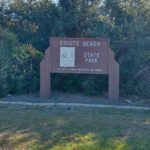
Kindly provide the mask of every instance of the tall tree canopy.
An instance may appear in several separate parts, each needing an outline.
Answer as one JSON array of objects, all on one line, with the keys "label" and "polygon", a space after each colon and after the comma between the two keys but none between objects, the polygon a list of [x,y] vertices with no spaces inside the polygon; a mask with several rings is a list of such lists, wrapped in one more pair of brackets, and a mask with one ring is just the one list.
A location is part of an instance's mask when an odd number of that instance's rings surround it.
[{"label": "tall tree canopy", "polygon": [[[147,97],[150,97],[150,4],[149,0],[59,0],[57,4],[52,0],[6,0],[0,2],[0,24],[3,29],[13,33],[17,36],[19,42],[26,45],[33,45],[31,46],[43,52],[49,46],[49,37],[55,36],[76,37],[101,37],[110,39],[112,48],[115,52],[116,58],[119,62],[121,66],[121,94],[126,95],[136,95],[136,94]],[[70,89],[70,91],[74,91],[82,90],[88,93],[97,91],[97,94],[102,88],[106,89],[107,83],[105,79],[94,76],[78,76],[54,75],[54,88]],[[62,78],[63,78],[66,84],[65,85],[61,84]],[[39,62],[35,65],[39,67]],[[90,89],[92,84],[93,90]]]}]

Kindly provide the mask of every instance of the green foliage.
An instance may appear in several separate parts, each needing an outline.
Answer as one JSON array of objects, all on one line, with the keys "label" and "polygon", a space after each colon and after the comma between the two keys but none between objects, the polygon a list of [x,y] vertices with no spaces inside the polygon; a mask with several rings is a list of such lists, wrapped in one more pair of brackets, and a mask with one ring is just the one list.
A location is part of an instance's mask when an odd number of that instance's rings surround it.
[{"label": "green foliage", "polygon": [[[1,53],[1,59],[3,58],[6,65],[0,70],[6,70],[3,78],[3,82],[12,73],[10,67],[13,61],[19,71],[15,72],[15,76],[12,80],[16,82],[15,86],[22,87],[22,90],[18,88],[18,94],[23,91],[30,92],[27,89],[28,86],[20,86],[25,82],[29,82],[29,87],[36,86],[32,89],[38,89],[39,75],[39,62],[41,55],[36,49],[45,50],[49,45],[49,37],[55,36],[78,37],[109,38],[111,42],[111,47],[115,52],[116,58],[120,65],[121,71],[120,73],[121,95],[136,95],[146,97],[150,97],[150,28],[150,5],[149,0],[74,0],[59,0],[57,5],[51,0],[13,0],[10,2],[5,3],[1,1],[0,4],[0,24],[4,29],[8,29],[16,35],[20,42],[25,45],[20,46],[12,33],[9,37],[2,41],[2,45],[6,41],[5,48],[7,49],[5,54]],[[91,75],[92,76],[85,75],[84,77],[81,75],[53,75],[53,88],[73,92],[83,91],[88,94],[94,94],[102,92],[103,90],[107,91],[107,80],[103,77]],[[11,88],[4,85],[4,89]],[[31,52],[28,52],[29,49],[35,49]],[[31,80],[35,83],[33,84],[29,81],[26,80]],[[32,80],[33,75],[37,79]],[[17,89],[13,88],[12,93]],[[6,89],[1,93],[5,93]],[[12,50],[13,52],[13,58],[12,55]],[[34,51],[35,55],[33,56]]]},{"label": "green foliage", "polygon": [[11,58],[14,48],[15,50],[15,44],[16,46],[17,42],[15,35],[11,33],[6,32],[8,31],[3,31],[1,27],[0,30],[0,95],[2,95],[2,96],[8,93],[9,89],[10,88],[8,84],[6,83],[12,71],[12,61],[13,63],[12,56]]},{"label": "green foliage", "polygon": [[67,74],[56,74],[52,75],[52,88],[54,89],[63,90],[69,92],[74,92],[72,93],[79,92],[83,92],[88,95],[97,95],[104,94],[107,90],[107,86],[108,80],[107,76],[93,75],[87,75]]},{"label": "green foliage", "polygon": [[111,24],[112,31],[109,34],[112,49],[115,50],[116,54],[116,59],[119,61],[121,70],[120,71],[121,79],[120,84],[121,82],[121,94],[124,95],[136,95],[140,96],[149,97],[150,95],[150,62],[148,56],[150,52],[149,44],[150,42],[150,23],[148,18],[150,17],[150,6],[149,1],[145,0],[135,1],[134,0],[128,1],[121,0],[121,1],[117,0],[113,1],[109,0],[106,0],[104,6],[106,10],[106,12],[109,17]]},{"label": "green foliage", "polygon": [[42,54],[30,45],[20,45],[20,44],[17,40],[16,36],[10,32],[0,29],[0,33],[1,37],[0,42],[0,96],[3,96],[9,93],[11,94],[15,93],[17,94],[33,92],[37,91],[39,87],[39,73],[38,75],[39,68],[37,67],[37,63],[39,64],[40,59],[41,61]]},{"label": "green foliage", "polygon": [[57,26],[56,22],[58,21],[58,11],[55,5],[52,1],[48,0],[38,0],[40,1],[34,0],[25,0],[27,1],[21,0],[13,0],[9,5],[9,9],[6,9],[1,12],[5,14],[5,18],[8,20],[6,20],[2,27],[5,28],[6,26],[14,33],[19,37],[20,42],[25,43],[32,43],[32,45],[38,49],[46,49],[49,45],[49,38],[50,36],[54,36],[59,32]]}]

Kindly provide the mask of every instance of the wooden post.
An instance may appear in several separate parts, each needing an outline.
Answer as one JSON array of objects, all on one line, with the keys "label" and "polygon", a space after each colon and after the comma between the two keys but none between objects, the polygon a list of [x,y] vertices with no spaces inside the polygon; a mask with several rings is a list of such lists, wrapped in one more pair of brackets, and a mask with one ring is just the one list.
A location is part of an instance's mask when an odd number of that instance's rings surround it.
[{"label": "wooden post", "polygon": [[119,98],[119,65],[115,60],[114,67],[114,99],[118,100]]},{"label": "wooden post", "polygon": [[41,61],[40,66],[40,97],[43,98],[49,98],[50,94],[51,87],[51,83],[50,79],[51,79],[50,75],[50,71],[51,67],[49,66],[51,66],[49,61],[50,59],[50,49],[49,47],[46,51],[45,58]]},{"label": "wooden post", "polygon": [[108,87],[109,85],[108,90],[108,98],[112,100],[118,100],[119,98],[119,64],[115,61],[114,56],[114,54],[112,50],[109,50],[108,59],[108,71],[109,79],[108,83],[109,81]]}]

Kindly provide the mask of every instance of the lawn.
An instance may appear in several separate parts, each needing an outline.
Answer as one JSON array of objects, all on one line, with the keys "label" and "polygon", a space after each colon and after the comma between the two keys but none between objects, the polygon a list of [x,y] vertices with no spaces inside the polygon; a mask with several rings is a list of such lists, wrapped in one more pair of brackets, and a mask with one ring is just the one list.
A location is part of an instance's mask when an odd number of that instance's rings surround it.
[{"label": "lawn", "polygon": [[0,105],[0,150],[62,150],[150,150],[150,143],[149,145],[150,138],[150,111],[130,110],[101,109],[87,108],[77,108],[55,107],[38,107],[16,106],[12,106]]}]

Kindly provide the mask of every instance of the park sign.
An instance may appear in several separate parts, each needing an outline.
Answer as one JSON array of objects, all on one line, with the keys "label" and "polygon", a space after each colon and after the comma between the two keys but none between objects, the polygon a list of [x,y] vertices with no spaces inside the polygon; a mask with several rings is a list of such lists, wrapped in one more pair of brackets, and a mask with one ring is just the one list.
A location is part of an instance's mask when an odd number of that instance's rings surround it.
[{"label": "park sign", "polygon": [[97,74],[107,74],[108,70],[107,69],[107,63],[108,62],[107,53],[109,52],[103,49],[108,49],[108,41],[106,40],[90,39],[84,39],[64,38],[51,38],[51,61],[52,66],[51,67],[51,71],[57,73],[78,73]]},{"label": "park sign", "polygon": [[57,37],[54,37],[50,38],[50,47],[46,50],[44,59],[41,61],[40,66],[40,96],[43,98],[48,98],[50,95],[51,86],[50,85],[50,74],[53,73],[68,73],[89,74],[105,74],[109,76],[108,87],[108,95],[109,99],[118,99],[119,97],[119,65],[115,60],[114,56],[114,52],[110,49],[109,40],[105,39],[93,38],[67,38]]}]

